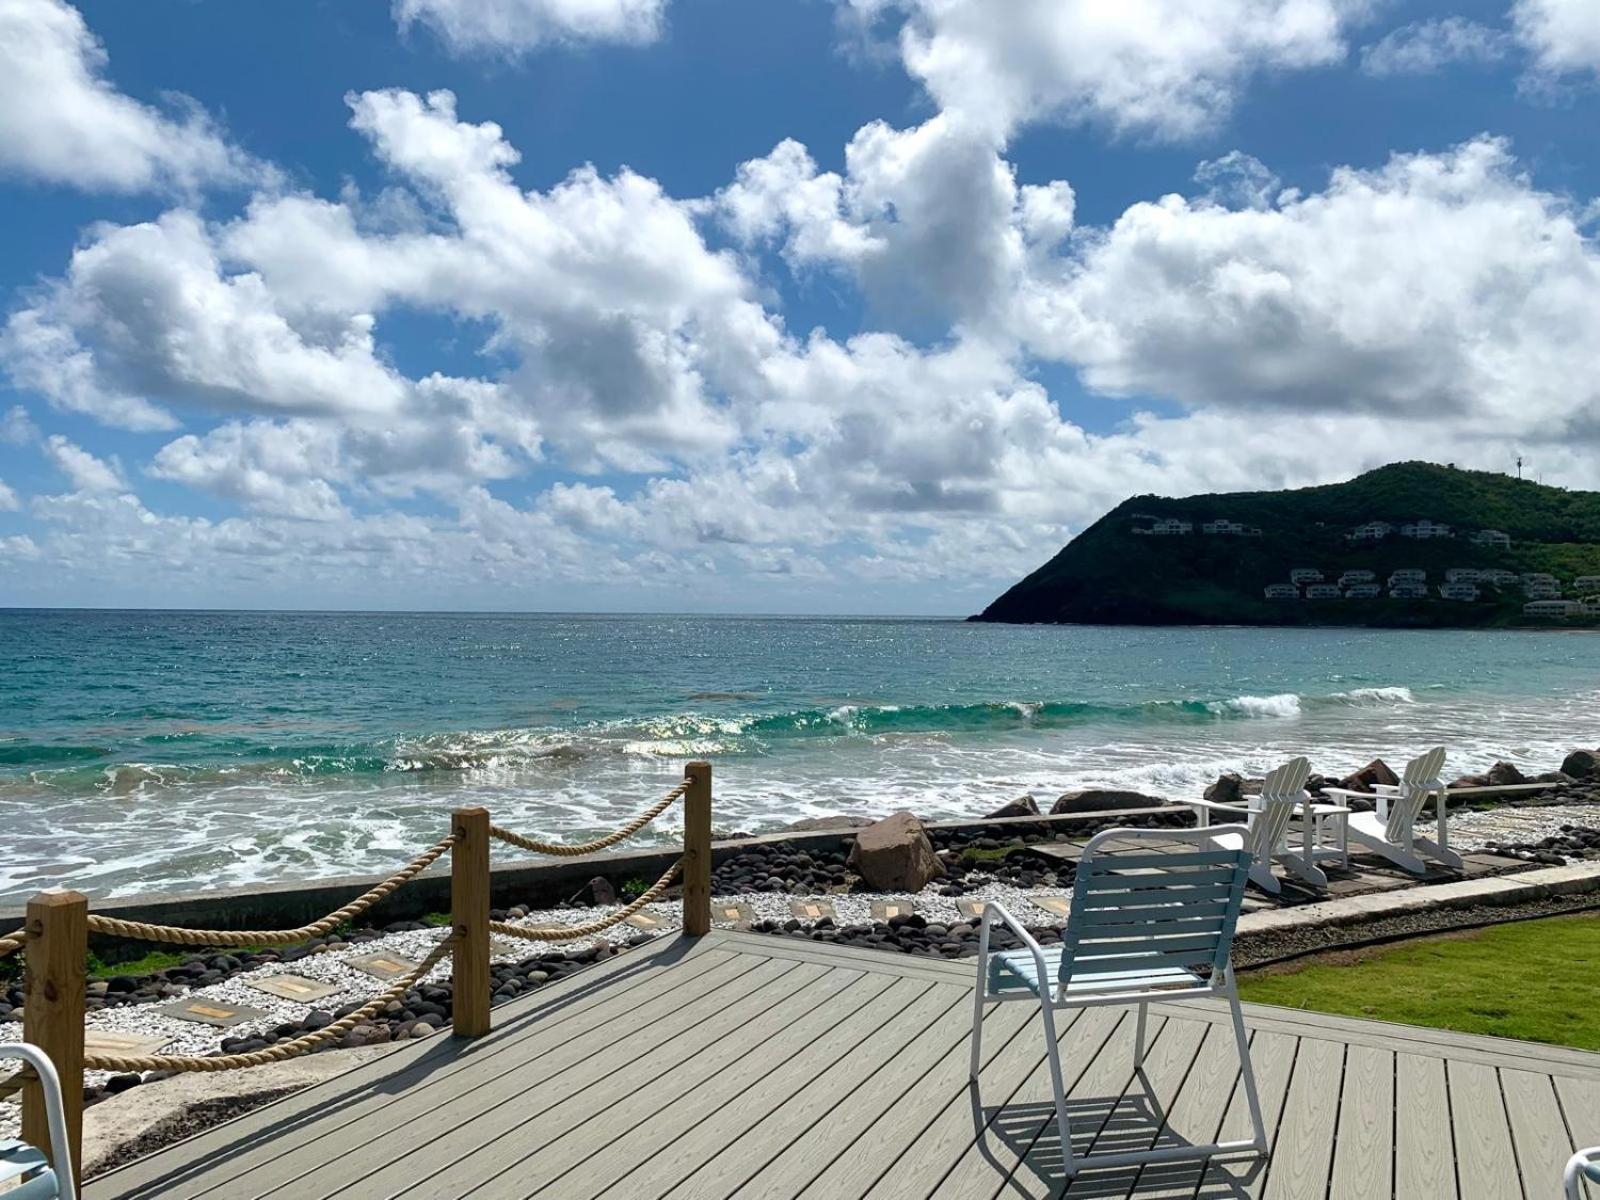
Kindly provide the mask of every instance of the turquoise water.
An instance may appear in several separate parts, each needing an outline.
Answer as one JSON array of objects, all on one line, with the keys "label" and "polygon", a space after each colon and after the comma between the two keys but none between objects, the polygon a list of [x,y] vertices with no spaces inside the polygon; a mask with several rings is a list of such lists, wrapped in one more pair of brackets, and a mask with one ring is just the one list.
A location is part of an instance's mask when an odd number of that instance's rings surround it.
[{"label": "turquoise water", "polygon": [[1445,742],[1453,771],[1479,768],[1500,757],[1548,770],[1570,746],[1600,744],[1600,638],[1552,633],[985,626],[952,621],[636,616],[33,612],[0,613],[0,899],[63,881],[98,895],[205,887],[383,869],[443,832],[450,807],[481,802],[515,828],[576,838],[613,826],[676,781],[690,756],[716,760],[718,825],[760,830],[818,813],[912,808],[929,817],[974,814],[1030,789],[1044,799],[1069,786],[1114,783],[1181,797],[1226,769],[1258,770],[1301,751],[1330,773]]}]

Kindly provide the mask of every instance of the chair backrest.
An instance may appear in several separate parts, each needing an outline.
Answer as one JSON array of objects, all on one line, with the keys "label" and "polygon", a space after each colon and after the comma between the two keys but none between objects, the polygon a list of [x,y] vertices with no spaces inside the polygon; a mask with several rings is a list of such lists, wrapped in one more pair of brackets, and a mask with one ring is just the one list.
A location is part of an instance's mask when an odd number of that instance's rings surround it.
[{"label": "chair backrest", "polygon": [[1268,773],[1263,782],[1260,809],[1250,819],[1247,843],[1254,858],[1263,862],[1269,858],[1282,839],[1296,805],[1304,801],[1304,786],[1311,770],[1306,757],[1296,757]]},{"label": "chair backrest", "polygon": [[[1220,833],[1245,833],[1243,826],[1221,826],[1198,830],[1112,829],[1091,838],[1079,863],[1066,927],[1063,931],[1059,981],[1065,983],[1075,975],[1111,972],[1145,972],[1205,965],[1218,972],[1227,965],[1251,860],[1248,849],[1223,850],[1212,840]],[[1102,853],[1100,845],[1112,840],[1128,845],[1126,852]],[[1174,842],[1194,842],[1194,848],[1172,848]]]},{"label": "chair backrest", "polygon": [[1445,757],[1446,751],[1441,745],[1410,761],[1405,767],[1400,780],[1398,796],[1390,802],[1385,828],[1385,838],[1391,842],[1407,844],[1414,824],[1428,795],[1444,786],[1440,777]]}]

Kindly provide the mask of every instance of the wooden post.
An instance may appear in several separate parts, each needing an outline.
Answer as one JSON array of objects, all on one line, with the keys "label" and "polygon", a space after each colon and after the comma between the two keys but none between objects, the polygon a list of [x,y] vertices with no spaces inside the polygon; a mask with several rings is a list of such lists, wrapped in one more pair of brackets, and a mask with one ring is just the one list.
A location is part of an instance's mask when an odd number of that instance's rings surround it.
[{"label": "wooden post", "polygon": [[[88,945],[87,898],[76,891],[57,891],[38,894],[26,906],[26,928],[30,938],[24,948],[25,962],[24,1041],[37,1045],[48,1055],[60,1078],[74,1177],[81,1178],[85,996]],[[36,1082],[27,1084],[22,1091],[22,1139],[45,1150],[51,1143],[42,1087]]]},{"label": "wooden post", "polygon": [[685,777],[688,787],[684,797],[685,826],[683,868],[683,931],[686,936],[701,936],[711,930],[711,897],[712,767],[709,762],[697,761],[686,764]]},{"label": "wooden post", "polygon": [[452,923],[456,941],[452,965],[453,997],[453,1031],[456,1036],[477,1037],[490,1032],[491,983],[489,914],[490,910],[489,838],[490,814],[484,807],[456,809],[453,815],[453,831],[457,839],[451,851],[452,875]]}]

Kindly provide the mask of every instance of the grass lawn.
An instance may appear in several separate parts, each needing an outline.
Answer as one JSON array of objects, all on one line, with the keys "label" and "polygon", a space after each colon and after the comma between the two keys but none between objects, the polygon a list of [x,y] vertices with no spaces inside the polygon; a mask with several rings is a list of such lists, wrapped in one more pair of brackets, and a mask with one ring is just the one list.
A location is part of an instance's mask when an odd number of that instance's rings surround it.
[{"label": "grass lawn", "polygon": [[1529,1040],[1600,1051],[1600,915],[1585,914],[1528,921],[1331,956],[1239,976],[1241,996],[1247,1001],[1473,1033]]}]

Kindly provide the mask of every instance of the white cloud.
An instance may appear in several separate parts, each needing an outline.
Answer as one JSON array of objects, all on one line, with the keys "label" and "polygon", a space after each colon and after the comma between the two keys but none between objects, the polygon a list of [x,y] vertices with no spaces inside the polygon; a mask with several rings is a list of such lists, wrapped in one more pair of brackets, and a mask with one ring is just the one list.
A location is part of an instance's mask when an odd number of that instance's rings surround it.
[{"label": "white cloud", "polygon": [[514,54],[552,43],[611,43],[644,44],[659,38],[667,0],[393,0],[393,14],[403,30],[418,22],[427,25],[457,52],[494,52]]},{"label": "white cloud", "polygon": [[1361,51],[1361,68],[1367,74],[1378,77],[1431,74],[1453,64],[1489,64],[1503,59],[1511,46],[1509,33],[1457,16],[1418,21],[1396,29]]},{"label": "white cloud", "polygon": [[52,435],[44,442],[44,453],[77,490],[91,493],[118,492],[126,490],[126,483],[119,464],[115,459],[108,461],[99,458],[60,435]]},{"label": "white cloud", "polygon": [[14,490],[0,479],[0,511],[19,511],[20,503]]},{"label": "white cloud", "polygon": [[1311,68],[1340,61],[1345,53],[1344,32],[1367,8],[1366,0],[1217,0],[1199,5],[1187,0],[1008,0],[1002,20],[990,0],[848,0],[856,20],[873,29],[903,18],[897,32],[901,58],[945,112],[957,113],[1001,138],[1020,123],[1039,118],[1101,123],[1120,133],[1166,138],[1192,137],[1227,114],[1247,79],[1261,71]]},{"label": "white cloud", "polygon": [[1591,0],[1515,0],[1511,14],[1517,37],[1530,52],[1537,70],[1551,76],[1600,72],[1600,5]]},{"label": "white cloud", "polygon": [[0,441],[16,445],[23,445],[35,439],[39,431],[32,421],[26,409],[20,404],[11,407],[0,419]]},{"label": "white cloud", "polygon": [[263,175],[265,169],[231,145],[200,107],[183,100],[167,115],[118,91],[104,74],[109,58],[77,10],[62,0],[0,0],[0,175],[11,173],[35,180],[90,189],[134,191],[166,186],[186,190],[207,182],[238,182]]}]

